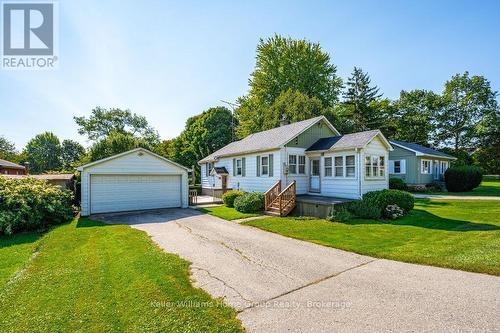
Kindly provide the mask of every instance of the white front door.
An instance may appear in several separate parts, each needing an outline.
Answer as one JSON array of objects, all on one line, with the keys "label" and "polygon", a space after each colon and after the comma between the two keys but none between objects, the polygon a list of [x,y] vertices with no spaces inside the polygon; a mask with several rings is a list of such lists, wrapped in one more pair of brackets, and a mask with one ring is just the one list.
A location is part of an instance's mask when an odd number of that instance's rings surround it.
[{"label": "white front door", "polygon": [[310,173],[310,182],[309,191],[312,192],[320,192],[320,158],[312,158],[314,159],[310,159],[310,169],[309,167]]}]

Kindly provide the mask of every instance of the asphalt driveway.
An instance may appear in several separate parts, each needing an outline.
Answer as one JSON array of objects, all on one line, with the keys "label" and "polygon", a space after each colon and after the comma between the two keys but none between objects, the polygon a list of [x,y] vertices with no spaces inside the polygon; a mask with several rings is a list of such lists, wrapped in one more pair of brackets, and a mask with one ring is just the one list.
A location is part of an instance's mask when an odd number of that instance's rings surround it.
[{"label": "asphalt driveway", "polygon": [[239,317],[247,330],[253,332],[410,331],[500,331],[500,277],[404,263],[368,257],[284,237],[257,229],[230,222],[189,209],[172,209],[137,213],[108,215],[97,217],[111,223],[122,223],[147,232],[157,244],[167,252],[175,253],[193,263],[191,267],[194,284],[239,310]]}]

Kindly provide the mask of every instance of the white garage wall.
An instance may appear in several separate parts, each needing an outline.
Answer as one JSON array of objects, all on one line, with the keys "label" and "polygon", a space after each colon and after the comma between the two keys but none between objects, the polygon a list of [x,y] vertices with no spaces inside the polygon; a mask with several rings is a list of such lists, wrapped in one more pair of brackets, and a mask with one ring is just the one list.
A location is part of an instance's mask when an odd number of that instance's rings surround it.
[{"label": "white garage wall", "polygon": [[158,157],[146,150],[134,150],[126,154],[86,167],[84,166],[81,176],[81,215],[86,216],[90,215],[90,174],[120,174],[125,175],[129,174],[158,175],[181,175],[182,208],[188,208],[188,177],[187,170],[167,160]]}]

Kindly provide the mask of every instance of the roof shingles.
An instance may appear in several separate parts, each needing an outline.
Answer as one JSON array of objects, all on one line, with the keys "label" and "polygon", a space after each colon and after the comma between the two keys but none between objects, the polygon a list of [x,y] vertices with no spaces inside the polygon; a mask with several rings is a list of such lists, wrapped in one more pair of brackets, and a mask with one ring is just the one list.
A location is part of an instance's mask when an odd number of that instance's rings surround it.
[{"label": "roof shingles", "polygon": [[346,149],[361,148],[365,146],[377,135],[380,134],[380,130],[369,130],[371,131],[366,131],[331,137],[319,139],[310,147],[306,151],[314,151],[337,150]]},{"label": "roof shingles", "polygon": [[425,155],[431,155],[455,159],[454,157],[445,153],[414,143],[407,142],[396,140],[390,140],[390,143],[405,148],[418,152]]}]

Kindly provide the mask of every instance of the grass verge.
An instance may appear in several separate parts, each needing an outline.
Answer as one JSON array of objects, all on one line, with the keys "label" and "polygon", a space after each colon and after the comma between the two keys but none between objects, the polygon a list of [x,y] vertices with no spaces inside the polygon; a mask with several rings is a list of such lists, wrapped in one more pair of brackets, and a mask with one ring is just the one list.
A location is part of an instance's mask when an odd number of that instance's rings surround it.
[{"label": "grass verge", "polygon": [[233,220],[245,218],[258,216],[260,214],[250,213],[242,213],[233,208],[228,207],[224,206],[217,206],[213,207],[199,208],[198,210],[204,213],[208,214],[227,220]]},{"label": "grass verge", "polygon": [[345,223],[330,222],[322,219],[308,220],[292,217],[259,219],[244,222],[244,224],[253,226],[290,237],[371,256],[409,262],[491,274],[500,276],[500,201],[432,200],[417,200],[415,208],[408,216],[393,222],[355,219]]},{"label": "grass verge", "polygon": [[[139,332],[241,332],[242,328],[234,310],[213,299],[201,289],[193,288],[189,279],[188,262],[172,254],[165,253],[154,244],[145,233],[123,225],[110,225],[86,219],[80,219],[53,229],[37,241],[38,255],[29,262],[16,279],[0,286],[0,312],[2,316],[0,323],[0,332],[22,331],[27,332],[49,332],[60,331],[101,332],[118,331]],[[9,266],[17,267],[30,256],[27,243],[17,243],[9,251],[19,246],[18,263]]]}]

